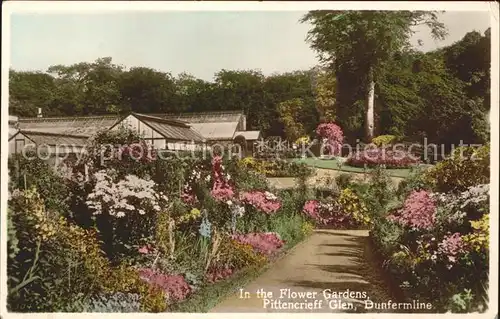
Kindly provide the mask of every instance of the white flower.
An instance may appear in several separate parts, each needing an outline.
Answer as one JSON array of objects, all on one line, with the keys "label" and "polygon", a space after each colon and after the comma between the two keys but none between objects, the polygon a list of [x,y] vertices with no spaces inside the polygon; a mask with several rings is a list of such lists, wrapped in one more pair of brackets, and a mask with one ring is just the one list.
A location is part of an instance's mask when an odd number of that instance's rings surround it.
[{"label": "white flower", "polygon": [[227,180],[230,180],[231,178],[230,174],[227,174],[226,178],[227,176]]},{"label": "white flower", "polygon": [[266,199],[271,200],[276,200],[277,198],[277,196],[267,191],[263,194],[265,194]]},{"label": "white flower", "polygon": [[238,206],[237,209],[237,211],[236,211],[239,216],[242,217],[244,215],[245,211],[245,207],[243,206]]},{"label": "white flower", "polygon": [[229,200],[225,203],[229,206],[231,206],[233,204],[231,200]]},{"label": "white flower", "polygon": [[154,210],[159,211],[160,210],[160,206],[158,205],[154,205],[153,208]]},{"label": "white flower", "polygon": [[206,183],[207,182],[210,182],[211,178],[210,174],[209,176],[208,174],[205,178]]},{"label": "white flower", "polygon": [[125,216],[125,213],[121,211],[119,211],[116,215],[116,217],[120,218]]},{"label": "white flower", "polygon": [[138,211],[140,215],[143,215],[147,213],[143,210],[141,209],[140,209],[138,210],[140,211]]}]

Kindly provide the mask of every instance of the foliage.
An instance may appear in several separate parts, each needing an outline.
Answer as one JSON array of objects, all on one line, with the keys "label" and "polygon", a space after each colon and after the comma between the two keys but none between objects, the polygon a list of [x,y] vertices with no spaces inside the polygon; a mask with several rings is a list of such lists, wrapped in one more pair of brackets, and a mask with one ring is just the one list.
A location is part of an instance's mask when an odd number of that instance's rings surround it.
[{"label": "foliage", "polygon": [[453,192],[466,190],[468,187],[479,184],[484,184],[489,182],[490,166],[490,151],[489,144],[478,148],[464,147],[455,149],[449,158],[437,164],[426,173],[425,178],[437,192]]},{"label": "foliage", "polygon": [[340,205],[346,214],[352,216],[355,222],[362,226],[366,226],[370,224],[371,220],[368,214],[367,207],[366,209],[364,202],[349,188],[344,188],[340,193],[338,200],[339,205]]},{"label": "foliage", "polygon": [[370,225],[371,221],[368,211],[362,199],[356,195],[354,191],[349,188],[344,188],[336,199],[310,200],[306,201],[303,208],[303,213],[318,225],[327,225],[336,228],[362,228]]},{"label": "foliage", "polygon": [[65,183],[64,178],[59,172],[64,171],[60,168],[55,169],[34,154],[28,153],[26,157],[21,154],[14,154],[8,161],[8,167],[10,174],[10,185],[11,189],[27,189],[34,187],[38,190],[42,198],[44,198],[44,202],[47,209],[65,215],[68,209],[68,199],[71,191]]},{"label": "foliage", "polygon": [[[64,217],[51,216],[45,209],[43,201],[36,189],[15,192],[9,204],[11,221],[16,230],[16,236],[20,250],[15,256],[11,255],[8,264],[9,308],[18,311],[26,310],[33,311],[53,311],[62,307],[73,301],[82,293],[90,293],[98,289],[107,260],[103,256],[99,243],[96,238],[94,230],[85,230],[67,223]],[[29,279],[29,282],[23,281]]]},{"label": "foliage", "polygon": [[413,168],[408,177],[399,183],[396,193],[399,198],[405,198],[411,191],[416,190],[422,190],[431,189],[431,185],[427,182],[424,175],[425,171],[417,167],[418,168]]},{"label": "foliage", "polygon": [[409,49],[409,40],[415,24],[426,24],[437,38],[443,38],[445,30],[436,13],[431,11],[348,11],[312,11],[302,19],[312,24],[308,39],[311,45],[323,58],[324,64],[311,69],[264,76],[259,70],[222,70],[216,74],[212,83],[184,73],[174,78],[170,73],[147,68],[131,66],[127,69],[114,63],[110,57],[99,58],[95,61],[53,66],[45,72],[9,71],[10,113],[20,116],[36,116],[38,107],[43,109],[44,116],[123,114],[127,112],[162,113],[243,110],[247,117],[247,129],[260,129],[265,136],[280,136],[295,140],[296,131],[286,129],[281,120],[280,105],[294,124],[302,126],[306,134],[312,134],[319,123],[335,121],[342,127],[348,140],[353,142],[362,136],[369,69],[373,68],[376,96],[375,118],[378,134],[391,134],[421,141],[423,136],[435,143],[457,143],[461,139],[468,143],[485,143],[489,138],[487,115],[490,105],[490,49],[491,33],[488,29],[483,35],[475,31],[467,33],[460,41],[438,50],[424,53]]},{"label": "foliage", "polygon": [[349,186],[349,185],[353,180],[353,175],[348,173],[341,173],[335,177],[335,183],[341,188],[345,188]]},{"label": "foliage", "polygon": [[133,312],[136,313],[141,311],[141,306],[140,297],[138,294],[124,293],[119,292],[109,295],[100,295],[90,298],[84,302],[75,303],[75,305],[72,305],[68,310],[72,312],[87,312],[91,313],[95,312],[102,313],[118,312],[123,313],[129,313]]},{"label": "foliage", "polygon": [[379,147],[386,146],[392,144],[397,141],[397,137],[394,135],[380,135],[372,139],[372,143]]},{"label": "foliage", "polygon": [[347,131],[348,135],[355,134],[359,136],[362,130],[365,97],[371,91],[368,87],[370,83],[378,82],[381,73],[385,66],[390,64],[395,54],[400,52],[410,46],[410,39],[414,32],[412,28],[415,24],[424,24],[431,28],[433,37],[442,39],[446,34],[444,25],[438,21],[436,12],[426,11],[346,11],[321,10],[323,11],[309,11],[300,21],[310,23],[312,26],[308,33],[307,40],[312,48],[319,53],[320,61],[328,65],[335,73],[337,80],[336,112],[338,123]]},{"label": "foliage", "polygon": [[[304,103],[303,99],[295,98],[295,99],[284,101],[278,104],[277,108],[280,115],[280,119],[283,123],[286,136],[291,140],[295,140],[301,136],[311,133],[311,132],[314,127],[311,127],[311,123],[317,123],[317,114],[314,113],[315,109],[310,107]],[[304,126],[309,124],[309,127]]]}]

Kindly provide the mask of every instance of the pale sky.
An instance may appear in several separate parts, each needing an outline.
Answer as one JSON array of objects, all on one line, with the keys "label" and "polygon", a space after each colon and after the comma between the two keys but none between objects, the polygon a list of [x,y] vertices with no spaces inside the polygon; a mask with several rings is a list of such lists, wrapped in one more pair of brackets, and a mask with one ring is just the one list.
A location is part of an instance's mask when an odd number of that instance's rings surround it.
[{"label": "pale sky", "polygon": [[[276,72],[283,72],[309,68],[317,64],[316,55],[304,40],[310,25],[298,23],[305,12],[284,11],[238,12],[213,12],[160,12],[84,14],[26,14],[14,13],[11,17],[11,67],[17,70],[33,70],[46,71],[49,66],[57,64],[67,65],[79,62],[90,62],[100,57],[111,56],[114,62],[128,67],[141,66],[149,67],[175,75],[186,72],[205,80],[212,80],[215,72],[224,69],[259,69],[266,75]],[[443,42],[434,41],[425,28],[412,39],[415,44],[420,37],[424,42],[422,50],[427,51],[458,41],[469,31],[476,30],[482,33],[490,26],[489,14],[485,12],[445,12],[441,18],[449,30],[449,37]]]}]

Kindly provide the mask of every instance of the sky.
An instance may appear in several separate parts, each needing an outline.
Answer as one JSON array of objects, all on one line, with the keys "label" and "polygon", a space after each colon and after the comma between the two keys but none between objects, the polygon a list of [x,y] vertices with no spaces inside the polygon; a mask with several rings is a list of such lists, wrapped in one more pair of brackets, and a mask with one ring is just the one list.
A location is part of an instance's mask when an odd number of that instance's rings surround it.
[{"label": "sky", "polygon": [[[212,80],[215,73],[222,69],[259,69],[266,75],[274,73],[310,68],[318,63],[316,54],[305,41],[310,25],[298,22],[305,12],[286,11],[236,12],[212,12],[143,12],[64,14],[41,14],[13,13],[11,17],[11,31],[10,44],[11,48],[10,67],[17,70],[46,71],[49,66],[59,64],[68,65],[80,62],[91,62],[100,57],[111,56],[115,64],[120,64],[128,68],[136,66],[148,67],[177,75],[183,71],[205,80]],[[476,30],[482,33],[491,25],[488,12],[457,12],[444,12],[440,19],[448,29],[449,35],[445,41],[434,41],[426,28],[419,28],[411,41],[416,45],[419,38],[424,41],[420,49],[424,51],[432,50],[458,41],[468,32]]]}]

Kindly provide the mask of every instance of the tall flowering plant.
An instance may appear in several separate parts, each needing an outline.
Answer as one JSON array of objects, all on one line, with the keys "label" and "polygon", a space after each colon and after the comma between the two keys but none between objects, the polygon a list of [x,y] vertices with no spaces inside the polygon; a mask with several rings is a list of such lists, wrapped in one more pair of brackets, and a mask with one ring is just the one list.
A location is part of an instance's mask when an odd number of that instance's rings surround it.
[{"label": "tall flowering plant", "polygon": [[145,215],[148,210],[156,211],[160,211],[160,203],[167,200],[167,197],[161,193],[157,193],[155,189],[155,181],[142,179],[134,175],[128,175],[123,179],[115,182],[113,175],[113,171],[100,170],[94,174],[95,185],[91,193],[88,194],[86,204],[91,210],[93,215],[99,215],[105,213],[117,218],[121,218],[131,214]]},{"label": "tall flowering plant", "polygon": [[230,178],[231,178],[229,174],[225,174],[224,170],[224,166],[222,164],[222,156],[215,156],[212,160],[212,165],[213,185],[211,190],[211,194],[216,200],[221,201],[228,201],[232,199],[235,194],[233,187],[229,184]]},{"label": "tall flowering plant", "polygon": [[317,127],[316,132],[320,137],[324,139],[328,145],[328,149],[331,155],[340,155],[344,138],[343,131],[339,126],[334,123],[322,123]]},{"label": "tall flowering plant", "polygon": [[92,191],[88,194],[86,202],[98,229],[104,245],[104,249],[110,258],[119,258],[133,254],[137,254],[136,248],[150,242],[155,221],[157,215],[165,205],[168,199],[165,195],[156,191],[156,185],[154,181],[142,179],[134,175],[128,175],[121,179],[117,176],[113,170],[100,170],[94,174],[91,180],[94,184]]}]

